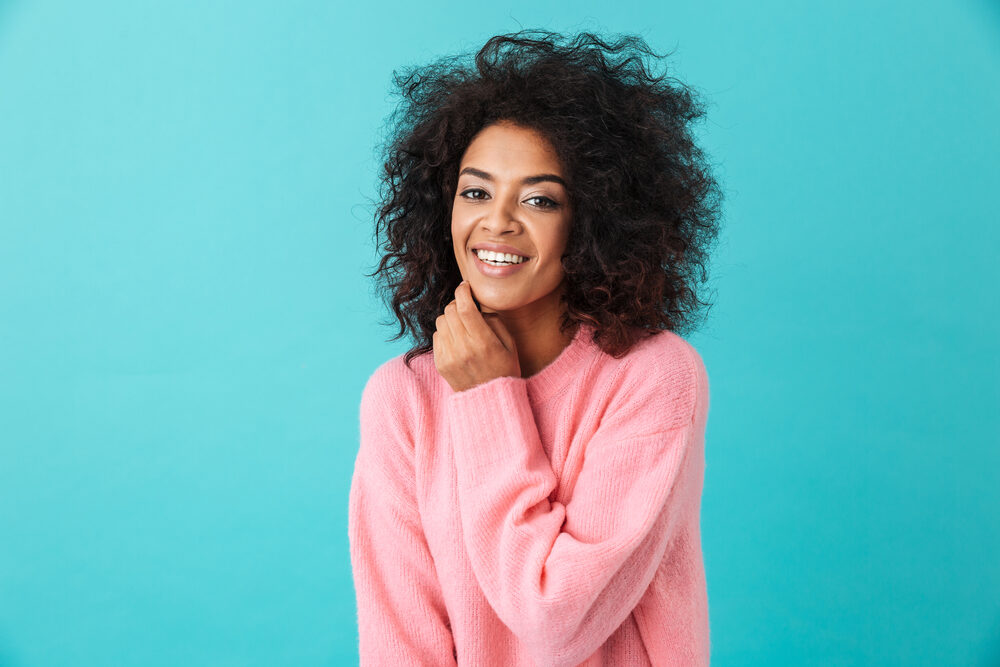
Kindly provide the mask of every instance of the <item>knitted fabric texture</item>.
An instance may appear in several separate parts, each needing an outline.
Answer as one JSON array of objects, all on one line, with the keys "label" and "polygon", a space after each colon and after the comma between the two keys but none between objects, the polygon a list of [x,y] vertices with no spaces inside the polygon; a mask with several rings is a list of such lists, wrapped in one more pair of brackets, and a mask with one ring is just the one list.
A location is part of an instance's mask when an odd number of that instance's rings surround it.
[{"label": "knitted fabric texture", "polygon": [[349,541],[356,596],[361,665],[592,666],[707,665],[709,661],[709,618],[699,522],[705,462],[704,437],[709,403],[708,376],[701,357],[685,339],[666,330],[641,341],[620,360],[605,353],[591,340],[592,328],[582,323],[568,346],[541,371],[527,378],[503,376],[456,393],[438,373],[431,354],[417,356],[407,368],[401,354],[378,366],[364,387],[360,408],[360,442],[349,495]]}]

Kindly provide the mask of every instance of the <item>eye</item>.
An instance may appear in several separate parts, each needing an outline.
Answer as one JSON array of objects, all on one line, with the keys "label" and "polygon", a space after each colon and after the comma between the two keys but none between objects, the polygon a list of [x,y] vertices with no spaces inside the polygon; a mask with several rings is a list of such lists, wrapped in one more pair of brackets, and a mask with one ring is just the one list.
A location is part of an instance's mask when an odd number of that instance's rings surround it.
[{"label": "eye", "polygon": [[539,200],[543,203],[539,206],[542,208],[555,208],[559,206],[559,204],[551,199],[547,197],[541,196],[533,196],[526,201]]},{"label": "eye", "polygon": [[463,191],[460,196],[467,199],[476,200],[483,199],[480,197],[467,197],[471,193],[481,193],[485,195],[485,191],[479,188],[471,188]]},{"label": "eye", "polygon": [[[537,200],[539,202],[531,205],[543,209],[551,209],[558,208],[560,204],[549,198],[541,195],[537,195],[524,200],[529,202]],[[461,192],[460,195],[464,199],[472,201],[483,200],[488,198],[488,194],[481,188],[470,188]],[[478,193],[484,196],[471,196]]]}]

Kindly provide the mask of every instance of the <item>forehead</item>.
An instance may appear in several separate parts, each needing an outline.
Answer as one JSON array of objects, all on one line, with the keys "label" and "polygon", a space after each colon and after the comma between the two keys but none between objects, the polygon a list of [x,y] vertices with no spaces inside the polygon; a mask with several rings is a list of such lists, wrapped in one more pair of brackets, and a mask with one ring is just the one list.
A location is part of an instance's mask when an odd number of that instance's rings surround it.
[{"label": "forehead", "polygon": [[523,172],[536,171],[541,168],[552,173],[561,173],[560,161],[554,148],[544,135],[535,130],[505,122],[490,125],[480,131],[469,144],[462,158],[460,167],[471,166],[502,173],[519,174]]}]

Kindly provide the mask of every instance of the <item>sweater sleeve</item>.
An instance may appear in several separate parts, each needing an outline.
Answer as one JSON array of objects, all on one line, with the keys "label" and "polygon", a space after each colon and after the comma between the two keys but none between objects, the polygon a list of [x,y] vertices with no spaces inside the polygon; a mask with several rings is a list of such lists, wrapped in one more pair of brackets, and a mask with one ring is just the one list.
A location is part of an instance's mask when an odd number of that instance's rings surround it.
[{"label": "sweater sleeve", "polygon": [[539,665],[577,665],[593,654],[630,615],[648,587],[679,523],[682,501],[674,496],[697,421],[694,403],[707,397],[707,389],[696,386],[707,378],[695,352],[667,377],[648,371],[601,418],[600,425],[586,444],[585,458],[568,503],[551,500],[559,483],[543,448],[527,394],[526,380],[518,377],[500,377],[449,396],[449,416],[458,476],[460,512],[468,555],[481,588],[501,620],[514,632]]},{"label": "sweater sleeve", "polygon": [[362,396],[360,412],[360,448],[356,458],[349,497],[349,530],[350,552],[357,599],[360,665],[424,665],[429,666],[456,665],[454,643],[433,560],[424,535],[415,497],[414,446],[398,405],[389,404],[389,396],[401,397],[403,389],[390,386],[385,367],[380,367],[368,382]]}]

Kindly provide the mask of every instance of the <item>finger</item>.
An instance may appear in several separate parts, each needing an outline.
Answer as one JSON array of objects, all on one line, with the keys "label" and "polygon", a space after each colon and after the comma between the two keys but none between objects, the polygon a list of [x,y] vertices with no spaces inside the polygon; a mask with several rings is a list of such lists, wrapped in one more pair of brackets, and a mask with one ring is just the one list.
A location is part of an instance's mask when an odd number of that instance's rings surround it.
[{"label": "finger", "polygon": [[458,305],[457,300],[453,300],[444,308],[444,315],[448,320],[449,326],[455,336],[456,344],[460,338],[470,338],[469,330],[462,317]]},{"label": "finger", "polygon": [[[446,315],[440,315],[436,320],[436,332],[441,340],[445,348],[449,348],[453,347],[451,330]],[[442,350],[443,353],[446,350]]]},{"label": "finger", "polygon": [[439,372],[442,370],[443,360],[443,351],[442,334],[438,331],[433,331],[431,338],[433,358],[436,367]]},{"label": "finger", "polygon": [[451,335],[450,344],[450,352],[452,359],[459,363],[464,363],[475,355],[480,345],[477,339],[470,335],[459,313],[456,302],[452,301],[445,308],[445,312],[443,316],[446,320],[448,329]]},{"label": "finger", "polygon": [[493,330],[485,322],[484,315],[479,309],[473,299],[470,284],[464,281],[455,290],[456,297],[455,302],[459,316],[470,336],[479,341],[485,341],[493,334]]}]

